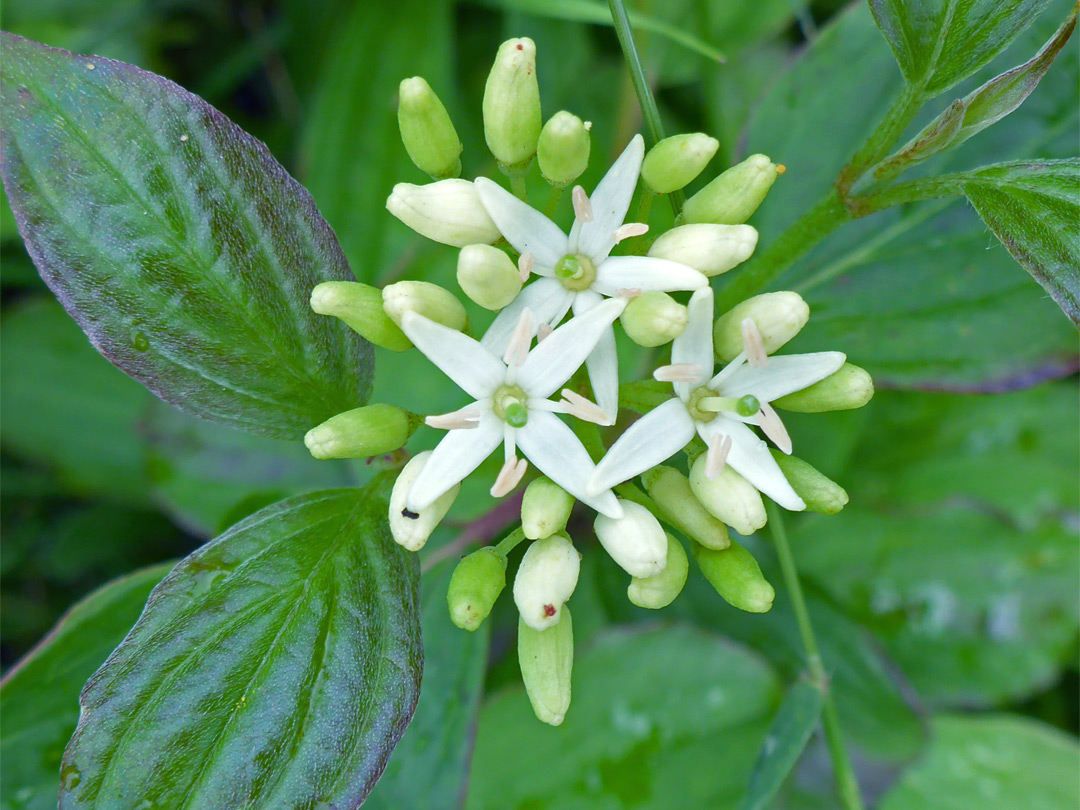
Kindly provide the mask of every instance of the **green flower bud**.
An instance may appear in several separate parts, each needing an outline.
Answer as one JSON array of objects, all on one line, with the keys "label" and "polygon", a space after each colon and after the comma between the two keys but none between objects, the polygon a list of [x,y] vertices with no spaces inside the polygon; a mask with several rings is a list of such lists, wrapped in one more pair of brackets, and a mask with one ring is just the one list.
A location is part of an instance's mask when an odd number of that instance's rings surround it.
[{"label": "green flower bud", "polygon": [[543,630],[557,624],[563,606],[573,593],[579,577],[581,556],[565,534],[558,534],[532,542],[523,557],[515,578],[513,592],[515,603],[524,622],[536,630]]},{"label": "green flower bud", "polygon": [[489,245],[479,244],[464,247],[459,254],[457,269],[457,280],[462,290],[469,298],[482,307],[491,310],[499,310],[513,301],[521,290],[523,285],[517,268],[514,263],[504,251]]},{"label": "green flower bud", "polygon": [[666,565],[661,573],[649,578],[633,578],[627,590],[628,600],[640,607],[650,609],[659,609],[667,606],[675,599],[684,587],[688,573],[688,561],[686,553],[679,541],[669,534],[666,535],[668,545]]},{"label": "green flower bud", "polygon": [[412,347],[412,343],[383,310],[383,292],[378,288],[356,282],[332,281],[319,284],[311,292],[310,305],[313,311],[319,314],[336,317],[373,344],[394,351],[403,351]]},{"label": "green flower bud", "polygon": [[633,577],[649,578],[661,573],[667,561],[667,542],[665,534],[658,521],[645,506],[621,498],[619,502],[625,514],[621,519],[613,519],[599,514],[594,523],[595,532],[601,544],[614,561]]},{"label": "green flower bud", "polygon": [[493,606],[506,584],[505,574],[507,563],[506,556],[492,545],[469,554],[460,561],[453,572],[447,593],[447,602],[452,622],[461,629],[471,631],[477,630],[490,613]]},{"label": "green flower bud", "polygon": [[740,544],[733,542],[729,548],[717,551],[697,546],[692,547],[693,554],[705,578],[728,603],[741,610],[753,613],[765,613],[771,609],[775,595],[774,589],[764,578],[758,564],[751,554]]},{"label": "green flower bud", "polygon": [[805,502],[807,510],[827,514],[838,514],[848,502],[849,498],[845,490],[838,484],[820,472],[808,463],[794,456],[787,455],[774,448],[769,449],[788,482],[794,490]]},{"label": "green flower bud", "polygon": [[724,273],[732,269],[750,257],[756,248],[759,234],[752,226],[742,225],[690,224],[674,228],[661,235],[653,244],[647,253],[651,257],[666,259],[692,267],[709,277]]},{"label": "green flower bud", "polygon": [[765,155],[755,154],[724,172],[685,202],[681,222],[692,223],[740,224],[747,221],[760,205],[781,170]]},{"label": "green flower bud", "polygon": [[824,379],[806,388],[776,400],[772,405],[791,411],[811,413],[860,408],[869,402],[874,393],[873,383],[869,374],[861,368],[850,363],[845,363],[840,369]]},{"label": "green flower bud", "polygon": [[516,38],[504,42],[500,47],[486,83],[482,107],[486,141],[490,150],[500,164],[509,169],[524,169],[536,153],[542,122],[539,90],[536,73],[536,45],[530,38]]},{"label": "green flower bud", "polygon": [[522,528],[526,538],[532,540],[545,538],[565,529],[575,501],[567,492],[546,477],[540,477],[531,482],[527,487],[523,496],[521,511]]},{"label": "green flower bud", "polygon": [[742,322],[747,318],[751,318],[759,330],[766,353],[771,355],[797,335],[809,320],[809,307],[798,293],[787,291],[763,294],[747,299],[717,319],[714,328],[714,349],[719,360],[727,363],[743,350]]},{"label": "green flower bud", "polygon": [[705,168],[717,152],[719,145],[717,140],[703,133],[673,135],[660,141],[646,154],[641,171],[641,178],[652,192],[658,194],[667,194],[683,188],[695,179]]},{"label": "green flower bud", "polygon": [[460,491],[460,483],[455,485],[426,508],[414,511],[407,508],[406,502],[409,491],[431,454],[430,450],[415,456],[405,465],[394,484],[389,501],[388,520],[393,539],[400,545],[410,551],[419,551],[426,543],[431,534],[445,516]]},{"label": "green flower bud", "polygon": [[706,454],[702,453],[695,461],[691,468],[689,482],[694,495],[712,515],[743,535],[750,535],[765,525],[767,521],[764,503],[757,489],[727,464],[713,480],[706,476]]},{"label": "green flower bud", "polygon": [[578,178],[587,169],[591,145],[589,133],[590,125],[583,123],[581,119],[566,111],[560,111],[550,118],[542,129],[537,146],[537,158],[542,175],[548,183],[557,188],[563,188]]},{"label": "green flower bud", "polygon": [[524,685],[536,717],[541,721],[553,726],[559,726],[563,721],[571,703],[571,681],[573,661],[573,634],[570,610],[564,607],[557,625],[542,631],[538,631],[530,627],[523,618],[519,620],[518,633],[518,657]]},{"label": "green flower bud", "polygon": [[688,480],[683,474],[674,468],[666,466],[657,466],[643,474],[642,478],[647,492],[660,508],[666,519],[688,537],[705,547],[719,550],[728,547],[731,543],[726,525],[710,514],[695,496]]},{"label": "green flower bud", "polygon": [[386,204],[387,209],[396,217],[418,233],[434,241],[457,247],[478,243],[490,244],[500,240],[501,234],[481,203],[474,183],[461,179],[447,179],[424,185],[401,183],[395,185]]},{"label": "green flower bud", "polygon": [[637,344],[646,347],[656,347],[667,343],[682,334],[686,327],[688,320],[687,308],[677,302],[668,294],[660,291],[648,291],[631,299],[620,317],[624,329],[629,337]]},{"label": "green flower bud", "polygon": [[304,441],[312,456],[318,459],[363,458],[391,452],[402,447],[420,422],[410,417],[410,413],[391,405],[379,403],[339,413],[307,432]]},{"label": "green flower bud", "polygon": [[461,302],[448,290],[432,283],[419,281],[403,281],[386,286],[383,290],[383,304],[384,310],[394,323],[400,326],[402,318],[406,312],[412,311],[424,316],[433,321],[459,331],[463,330],[467,323],[467,314]]},{"label": "green flower bud", "polygon": [[410,158],[417,167],[437,180],[459,177],[461,170],[460,155],[463,147],[445,107],[426,81],[421,76],[402,80],[399,87],[398,123],[403,143]]}]

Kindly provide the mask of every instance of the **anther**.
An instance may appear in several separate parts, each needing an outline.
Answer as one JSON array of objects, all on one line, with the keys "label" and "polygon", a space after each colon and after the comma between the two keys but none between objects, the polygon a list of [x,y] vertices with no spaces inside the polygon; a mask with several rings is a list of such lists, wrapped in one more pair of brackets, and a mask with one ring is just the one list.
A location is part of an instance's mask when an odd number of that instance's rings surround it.
[{"label": "anther", "polygon": [[748,362],[751,366],[759,368],[765,367],[767,363],[767,355],[760,331],[751,317],[747,317],[742,321],[741,326],[744,352]]},{"label": "anther", "polygon": [[546,323],[542,323],[538,326],[537,333],[537,340],[539,344],[552,334],[554,330],[552,326]]},{"label": "anther", "polygon": [[479,414],[474,410],[464,408],[450,413],[427,416],[424,423],[433,428],[449,430],[454,429],[472,429],[478,427],[479,421]]},{"label": "anther", "polygon": [[572,189],[572,201],[576,219],[583,223],[593,221],[593,211],[591,203],[585,191],[582,186],[578,185]]},{"label": "anther", "polygon": [[704,370],[696,364],[684,363],[678,363],[658,367],[653,374],[653,378],[658,381],[665,382],[676,382],[696,384],[701,382],[704,378]]},{"label": "anther", "polygon": [[518,262],[519,278],[523,283],[527,281],[534,265],[534,256],[530,252],[526,252],[520,255]]},{"label": "anther", "polygon": [[783,453],[790,455],[792,451],[792,444],[789,434],[775,410],[767,403],[762,402],[756,417],[757,422],[763,431]]},{"label": "anther", "polygon": [[521,480],[528,467],[528,462],[524,459],[519,460],[515,454],[505,461],[490,491],[491,497],[503,497],[511,492]]},{"label": "anther", "polygon": [[724,468],[729,453],[732,446],[732,438],[727,435],[715,434],[710,441],[706,458],[706,477],[711,480],[716,478]]},{"label": "anther", "polygon": [[560,403],[564,408],[564,412],[582,420],[605,426],[612,424],[611,419],[602,408],[587,398],[569,389],[563,389],[561,393],[563,399]]},{"label": "anther", "polygon": [[520,366],[524,363],[528,353],[533,333],[533,321],[531,311],[527,308],[522,311],[521,315],[508,343],[502,359],[509,366],[513,365]]},{"label": "anther", "polygon": [[642,290],[639,288],[620,288],[616,290],[616,294],[620,297],[629,300],[637,297],[642,294]]},{"label": "anther", "polygon": [[613,233],[613,241],[617,244],[626,239],[643,235],[648,232],[649,226],[644,223],[625,223],[616,229]]}]

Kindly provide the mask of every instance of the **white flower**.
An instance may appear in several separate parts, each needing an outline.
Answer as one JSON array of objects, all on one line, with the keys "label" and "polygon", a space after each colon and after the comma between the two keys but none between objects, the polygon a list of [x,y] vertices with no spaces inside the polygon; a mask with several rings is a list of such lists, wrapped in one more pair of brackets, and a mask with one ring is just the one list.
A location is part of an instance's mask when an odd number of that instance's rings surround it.
[{"label": "white flower", "polygon": [[672,342],[672,364],[656,370],[654,378],[673,382],[677,397],[652,410],[632,425],[611,447],[589,481],[589,490],[601,491],[644,472],[674,455],[698,434],[708,446],[707,476],[714,479],[727,463],[763,493],[790,510],[801,511],[806,506],[787,481],[767,447],[747,425],[756,423],[781,450],[789,455],[792,447],[785,428],[769,403],[828,377],[845,363],[845,355],[836,351],[767,358],[759,331],[749,317],[743,322],[744,350],[709,380],[714,364],[712,336],[713,295],[709,288],[695,292],[690,301],[687,330]]},{"label": "white flower", "polygon": [[[605,298],[651,290],[667,291],[703,289],[708,283],[704,275],[689,267],[669,260],[640,256],[609,256],[620,240],[646,232],[647,226],[636,223],[623,223],[636,187],[644,154],[644,142],[640,135],[635,137],[597,186],[590,201],[580,186],[573,188],[575,221],[568,236],[552,221],[487,178],[475,180],[481,202],[505,239],[522,255],[521,269],[544,277],[525,287],[515,300],[500,313],[485,336],[482,343],[493,352],[502,352],[523,310],[528,309],[536,315],[537,325],[556,326],[571,308],[576,316],[598,305]],[[618,373],[614,330],[609,328],[602,334],[593,352],[585,360],[596,401],[613,425],[616,416],[618,395]]]},{"label": "white flower", "polygon": [[547,400],[582,364],[626,304],[621,300],[610,300],[567,322],[530,350],[533,330],[531,313],[525,309],[501,359],[478,341],[410,311],[402,317],[402,329],[419,350],[476,401],[453,413],[429,417],[426,424],[449,431],[434,450],[407,493],[406,509],[417,514],[473,471],[502,442],[505,446],[505,463],[492,489],[492,496],[505,496],[521,479],[528,465],[516,455],[517,447],[541,471],[575,497],[607,516],[621,517],[623,511],[611,491],[586,492],[585,484],[596,467],[582,444],[555,413],[568,413],[584,418],[595,417],[596,406],[565,388],[562,402]]}]

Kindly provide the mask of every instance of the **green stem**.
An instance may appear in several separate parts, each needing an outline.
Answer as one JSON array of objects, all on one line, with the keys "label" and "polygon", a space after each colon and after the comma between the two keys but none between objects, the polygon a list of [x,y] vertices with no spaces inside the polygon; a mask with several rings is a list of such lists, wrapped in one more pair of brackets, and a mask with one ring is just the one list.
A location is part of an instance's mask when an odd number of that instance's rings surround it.
[{"label": "green stem", "polygon": [[[642,112],[647,134],[647,144],[651,147],[664,138],[664,131],[658,108],[640,60],[623,0],[608,0],[615,30],[629,70],[631,78]],[[673,212],[676,216],[680,213],[684,199],[683,193],[679,191],[668,195]]]},{"label": "green stem", "polygon": [[846,196],[853,185],[865,172],[885,157],[915,116],[925,100],[921,89],[905,84],[904,88],[894,100],[882,121],[864,144],[856,153],[841,172],[836,184],[842,196]]},{"label": "green stem", "polygon": [[515,196],[527,203],[527,188],[524,173],[511,173],[509,177],[511,185],[511,189]]},{"label": "green stem", "polygon": [[634,221],[647,224],[653,202],[656,195],[643,185],[642,192]]},{"label": "green stem", "polygon": [[846,810],[863,810],[863,804],[857,780],[846,749],[828,679],[817,643],[779,508],[770,501],[767,506],[769,522],[783,577],[791,599],[799,632],[806,655],[810,682],[823,692],[822,724],[833,765],[838,792]]},{"label": "green stem", "polygon": [[511,551],[525,539],[523,528],[520,526],[512,532],[495,546],[496,550],[500,552],[504,555],[508,555]]},{"label": "green stem", "polygon": [[848,205],[854,217],[862,217],[895,206],[913,202],[964,195],[964,181],[971,179],[965,173],[954,174],[923,178],[895,185],[879,191],[850,199]]},{"label": "green stem", "polygon": [[554,187],[553,185],[544,209],[544,214],[549,218],[553,218],[554,215],[563,192],[563,187]]}]

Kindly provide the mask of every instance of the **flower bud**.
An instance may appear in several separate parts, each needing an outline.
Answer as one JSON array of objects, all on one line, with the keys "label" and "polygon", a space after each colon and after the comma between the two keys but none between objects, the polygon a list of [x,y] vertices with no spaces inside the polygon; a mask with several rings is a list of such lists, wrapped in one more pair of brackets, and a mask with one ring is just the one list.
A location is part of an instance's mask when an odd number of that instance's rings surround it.
[{"label": "flower bud", "polygon": [[688,573],[688,561],[686,553],[679,541],[667,533],[667,561],[662,572],[652,577],[646,578],[633,577],[627,591],[628,598],[634,604],[640,607],[650,609],[659,609],[667,606],[678,596],[685,584]]},{"label": "flower bud", "polygon": [[339,413],[307,432],[304,439],[307,447],[315,459],[365,458],[390,452],[401,448],[420,422],[411,418],[409,413],[392,405],[379,403]]},{"label": "flower bud", "polygon": [[671,136],[660,141],[649,150],[642,165],[641,176],[647,187],[655,194],[666,194],[683,188],[695,179],[704,169],[717,152],[719,141],[703,133],[691,133]]},{"label": "flower bud", "polygon": [[686,327],[688,320],[687,308],[677,302],[668,294],[660,291],[648,291],[631,299],[620,317],[624,329],[629,337],[636,343],[644,347],[655,347],[665,344],[682,334]]},{"label": "flower bud", "polygon": [[418,551],[423,547],[434,530],[446,514],[456,498],[460,489],[460,483],[455,485],[431,504],[419,510],[410,510],[406,505],[407,497],[412,486],[431,454],[431,450],[416,455],[407,463],[397,477],[391,493],[388,515],[390,529],[394,540],[409,551]]},{"label": "flower bud", "polygon": [[550,118],[541,131],[537,147],[537,158],[542,175],[548,183],[557,188],[563,188],[578,178],[587,169],[590,152],[589,126],[576,116],[566,111],[560,111]]},{"label": "flower bud", "polygon": [[673,228],[659,237],[647,252],[649,256],[678,262],[694,268],[709,277],[724,273],[734,268],[752,255],[757,245],[758,234],[755,228],[745,225],[688,224]]},{"label": "flower bud", "polygon": [[462,179],[447,179],[424,185],[397,183],[386,203],[387,209],[406,225],[422,235],[437,242],[457,247],[478,243],[492,244],[501,238],[501,234],[483,206],[473,183]]},{"label": "flower bud", "polygon": [[861,368],[850,363],[845,363],[840,369],[824,379],[806,388],[776,400],[772,405],[791,411],[811,413],[860,408],[869,402],[874,393],[873,383],[869,374]]},{"label": "flower bud", "polygon": [[459,331],[465,328],[467,321],[467,314],[461,302],[448,290],[432,283],[420,281],[404,281],[386,286],[383,290],[383,305],[386,313],[399,327],[405,312],[415,312],[433,321]]},{"label": "flower bud", "polygon": [[749,535],[766,525],[767,517],[763,501],[757,489],[727,464],[714,479],[706,477],[706,454],[702,453],[692,465],[689,481],[694,495],[712,515],[743,535]]},{"label": "flower bud", "polygon": [[827,514],[838,514],[848,502],[848,495],[843,488],[802,459],[782,453],[774,448],[769,449],[788,482],[805,503],[807,510]]},{"label": "flower bud", "polygon": [[518,269],[510,258],[503,250],[483,244],[465,246],[458,256],[457,279],[462,290],[468,297],[480,306],[490,310],[499,310],[513,301],[521,290],[523,283],[519,275]]},{"label": "flower bud", "polygon": [[505,574],[507,563],[506,556],[494,546],[487,546],[469,554],[460,561],[453,572],[447,593],[447,602],[452,621],[459,628],[475,632],[487,617],[506,584]]},{"label": "flower bud", "polygon": [[771,609],[775,595],[774,589],[765,579],[756,560],[742,545],[733,542],[729,548],[721,550],[711,550],[696,545],[691,548],[704,577],[728,603],[741,610],[753,613],[765,613]]},{"label": "flower bud", "polygon": [[614,519],[598,514],[594,524],[596,534],[601,544],[614,561],[633,577],[647,578],[660,574],[667,562],[667,542],[665,534],[659,522],[645,506],[623,499],[618,499],[624,513],[622,518]]},{"label": "flower bud", "polygon": [[740,224],[746,222],[759,206],[778,175],[777,166],[765,155],[755,154],[724,172],[685,202],[681,222],[693,223]]},{"label": "flower bud", "polygon": [[730,543],[727,527],[708,512],[694,494],[687,478],[675,468],[664,466],[657,466],[642,475],[647,492],[660,508],[667,519],[688,537],[705,547],[719,550],[728,547]]},{"label": "flower bud", "polygon": [[524,622],[536,630],[543,630],[557,624],[563,606],[573,593],[577,583],[580,570],[580,554],[565,534],[557,534],[533,542],[525,552],[516,575],[513,588],[514,600]]},{"label": "flower bud", "polygon": [[531,482],[527,487],[523,496],[521,511],[522,527],[526,539],[535,540],[545,538],[563,530],[566,526],[574,504],[574,498],[548,478],[540,477]]},{"label": "flower bud", "polygon": [[458,177],[461,172],[460,155],[463,147],[445,107],[426,81],[421,76],[402,80],[399,87],[398,123],[403,143],[410,158],[417,167],[437,180]]},{"label": "flower bud", "polygon": [[383,307],[383,292],[378,288],[357,282],[339,281],[322,282],[311,291],[310,306],[317,314],[334,316],[376,346],[396,351],[403,351],[412,347],[412,343],[386,313]]},{"label": "flower bud", "polygon": [[508,168],[525,168],[536,152],[542,122],[539,90],[536,73],[536,45],[530,38],[516,38],[504,42],[498,50],[495,61],[486,83],[482,107],[485,135],[488,147],[499,163]]},{"label": "flower bud", "polygon": [[759,330],[766,353],[774,353],[797,335],[809,319],[809,307],[798,293],[785,291],[756,295],[739,304],[719,318],[714,325],[714,347],[717,357],[727,363],[743,350],[742,322],[747,318],[751,318]]},{"label": "flower bud", "polygon": [[521,617],[518,628],[518,655],[523,683],[536,717],[543,722],[558,727],[563,721],[571,703],[571,681],[573,661],[573,635],[571,615],[568,608],[563,608],[558,624],[543,631],[534,630]]}]

